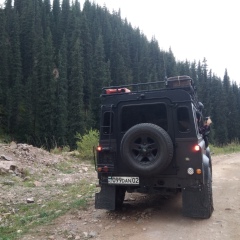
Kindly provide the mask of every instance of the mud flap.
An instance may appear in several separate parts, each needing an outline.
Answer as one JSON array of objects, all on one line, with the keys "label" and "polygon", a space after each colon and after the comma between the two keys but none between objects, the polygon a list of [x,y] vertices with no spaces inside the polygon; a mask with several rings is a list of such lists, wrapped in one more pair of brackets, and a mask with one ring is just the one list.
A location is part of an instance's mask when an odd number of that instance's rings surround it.
[{"label": "mud flap", "polygon": [[95,194],[95,207],[96,209],[100,209],[115,210],[116,208],[116,188],[115,186],[107,185],[103,185],[101,186],[101,190],[100,192]]},{"label": "mud flap", "polygon": [[209,196],[205,194],[206,189],[205,191],[204,187],[189,187],[182,190],[182,201],[183,215],[187,217],[198,218],[206,219],[211,217],[211,216],[213,209],[212,199]]}]

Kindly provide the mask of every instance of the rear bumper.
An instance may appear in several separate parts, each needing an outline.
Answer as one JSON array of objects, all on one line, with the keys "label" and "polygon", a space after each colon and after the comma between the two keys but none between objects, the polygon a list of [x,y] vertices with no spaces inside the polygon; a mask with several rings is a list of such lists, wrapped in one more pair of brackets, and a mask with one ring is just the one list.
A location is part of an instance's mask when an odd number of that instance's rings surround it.
[{"label": "rear bumper", "polygon": [[151,191],[162,191],[160,190],[164,188],[175,189],[180,189],[192,186],[198,186],[204,183],[203,176],[204,175],[196,176],[198,177],[192,176],[187,176],[184,178],[180,178],[176,176],[168,176],[148,177],[139,177],[139,183],[138,185],[134,184],[133,185],[125,184],[109,184],[108,181],[108,176],[110,176],[106,174],[102,174],[99,179],[99,183],[101,187],[101,185],[116,186],[123,186],[127,188],[128,189],[142,189],[145,193],[148,189],[149,193]]}]

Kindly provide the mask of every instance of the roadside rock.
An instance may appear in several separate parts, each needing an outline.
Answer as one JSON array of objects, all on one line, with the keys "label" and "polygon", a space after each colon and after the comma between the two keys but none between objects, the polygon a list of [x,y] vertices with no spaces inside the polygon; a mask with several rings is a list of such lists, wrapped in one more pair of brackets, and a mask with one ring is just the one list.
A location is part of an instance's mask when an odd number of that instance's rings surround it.
[{"label": "roadside rock", "polygon": [[31,198],[27,198],[26,201],[28,203],[34,203],[34,198],[32,196]]},{"label": "roadside rock", "polygon": [[12,171],[15,171],[17,168],[16,162],[12,161],[0,161],[0,173],[9,173],[10,169]]},{"label": "roadside rock", "polygon": [[17,149],[17,145],[16,142],[12,141],[10,144],[10,149]]},{"label": "roadside rock", "polygon": [[4,155],[1,155],[0,158],[2,160],[8,161],[12,161],[12,158]]}]

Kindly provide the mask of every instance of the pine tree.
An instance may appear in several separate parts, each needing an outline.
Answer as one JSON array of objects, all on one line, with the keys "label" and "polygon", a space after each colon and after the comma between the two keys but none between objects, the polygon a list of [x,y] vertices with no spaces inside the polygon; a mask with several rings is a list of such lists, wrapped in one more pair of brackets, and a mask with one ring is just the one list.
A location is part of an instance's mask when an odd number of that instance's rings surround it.
[{"label": "pine tree", "polygon": [[227,105],[225,100],[223,88],[221,80],[220,82],[215,76],[212,81],[212,83],[215,87],[215,95],[214,99],[215,101],[211,104],[213,105],[212,116],[214,131],[214,140],[216,144],[221,146],[227,143],[228,142],[228,138],[227,119]]},{"label": "pine tree", "polygon": [[234,121],[236,121],[235,130],[235,134],[236,138],[234,140],[238,141],[239,143],[240,137],[240,122],[237,120],[240,119],[240,89],[237,83],[235,82],[232,83],[232,87],[234,98],[235,102],[236,100],[235,110],[234,108],[235,114],[236,115]]},{"label": "pine tree", "polygon": [[123,38],[121,29],[119,25],[116,28],[113,33],[112,44],[111,56],[110,60],[111,68],[111,73],[112,85],[119,85],[126,84],[127,74],[126,68],[123,55]]},{"label": "pine tree", "polygon": [[194,82],[194,84],[197,90],[198,83],[197,78],[196,63],[195,61],[191,63],[190,66],[190,71],[189,75],[190,75]]},{"label": "pine tree", "polygon": [[83,47],[84,45],[83,52],[83,77],[84,81],[83,88],[83,100],[84,104],[85,120],[85,124],[87,129],[90,129],[93,124],[92,108],[91,104],[92,100],[91,101],[92,96],[93,86],[96,82],[93,82],[93,46],[88,24],[89,24],[89,20],[87,18],[85,14],[84,13],[82,17],[81,28],[81,36]]},{"label": "pine tree", "polygon": [[23,78],[24,84],[26,79],[31,75],[33,68],[34,59],[33,52],[34,35],[35,7],[35,1],[23,0],[15,0],[15,2],[17,6],[16,10],[19,12],[20,24],[20,30],[21,28],[20,37],[20,45],[22,61],[23,74]]},{"label": "pine tree", "polygon": [[71,26],[74,30],[71,37],[70,42],[70,61],[69,70],[68,93],[68,142],[71,148],[73,148],[76,146],[75,137],[77,133],[83,134],[85,130],[84,119],[84,114],[83,91],[83,86],[84,82],[83,75],[83,68],[82,47],[81,36],[80,25],[81,27],[80,20],[80,6],[76,5],[75,6],[72,13],[70,19]]},{"label": "pine tree", "polygon": [[9,54],[10,45],[8,39],[8,35],[6,29],[6,16],[4,12],[4,10],[0,9],[0,23],[1,21],[0,28],[0,53],[1,51],[0,58],[0,133],[2,129],[3,130],[6,131],[7,125],[7,94],[8,88],[9,70],[8,65],[9,67],[9,60],[10,52]]},{"label": "pine tree", "polygon": [[70,5],[69,0],[62,0],[62,9],[60,19],[60,36],[64,36],[64,33],[66,37],[67,36],[69,35],[65,33],[69,32],[68,31],[69,27],[68,25],[69,23]]},{"label": "pine tree", "polygon": [[140,67],[141,49],[141,45],[140,47],[141,41],[141,37],[140,30],[137,28],[133,33],[131,41],[131,49],[130,53],[132,65],[132,75],[133,79],[132,81],[133,83],[137,83],[141,82],[140,79],[140,74],[141,70]]},{"label": "pine tree", "polygon": [[168,52],[167,51],[164,57],[166,72],[167,77],[177,76],[175,75],[177,75],[176,62],[175,58],[171,49],[171,47]]},{"label": "pine tree", "polygon": [[152,82],[160,80],[164,80],[164,71],[163,56],[160,52],[159,46],[157,40],[153,38],[152,39],[150,43],[150,80]]},{"label": "pine tree", "polygon": [[185,63],[184,61],[180,61],[176,64],[177,74],[178,75],[186,75],[190,76],[191,75],[190,68],[190,64],[186,59]]},{"label": "pine tree", "polygon": [[98,14],[101,15],[102,19],[101,25],[99,21],[98,24],[96,27],[97,27],[101,30],[98,35],[95,36],[98,37],[100,33],[103,37],[104,50],[105,52],[105,60],[107,61],[109,60],[111,56],[112,42],[112,37],[113,31],[111,23],[111,16],[109,12],[105,7],[102,9],[98,7],[97,10]]},{"label": "pine tree", "polygon": [[56,117],[55,121],[56,123],[56,127],[55,132],[57,144],[61,146],[67,145],[67,107],[68,107],[67,103],[68,99],[67,78],[67,48],[66,39],[64,35],[63,39],[59,53],[59,68],[54,69],[55,73],[55,77],[54,77],[57,82],[56,101]]},{"label": "pine tree", "polygon": [[103,39],[101,35],[100,35],[95,45],[93,67],[94,71],[93,80],[94,84],[92,100],[92,108],[94,115],[94,119],[93,126],[98,129],[100,118],[99,120],[100,114],[100,96],[102,87],[107,86],[109,86],[111,81],[110,76],[109,68],[109,64],[105,62],[104,48],[103,43]]},{"label": "pine tree", "polygon": [[38,112],[38,134],[43,144],[48,148],[49,148],[55,144],[53,141],[54,139],[54,123],[55,115],[54,117],[55,107],[55,98],[56,84],[56,80],[53,73],[54,69],[53,56],[52,37],[49,27],[46,32],[47,36],[44,40],[43,51],[42,57],[41,76],[39,88],[40,93],[39,97]]},{"label": "pine tree", "polygon": [[51,30],[53,38],[53,44],[56,50],[55,51],[57,56],[58,51],[60,47],[62,38],[61,33],[61,28],[60,30],[61,24],[60,26],[61,13],[60,0],[53,0],[52,18],[51,23]]},{"label": "pine tree", "polygon": [[69,80],[68,89],[68,142],[71,148],[73,148],[76,146],[75,137],[77,133],[83,134],[85,129],[84,125],[83,96],[83,84],[82,61],[82,54],[80,42],[80,38],[77,38],[75,42],[72,46],[73,46],[71,50],[71,62],[73,63],[71,69]]},{"label": "pine tree", "polygon": [[231,85],[229,76],[228,75],[227,69],[226,68],[224,76],[223,81],[224,96],[226,96],[227,110],[228,108],[227,117],[227,121],[226,123],[228,131],[228,139],[230,143],[236,139],[238,135],[236,129],[238,129],[239,125],[237,107],[237,96],[234,94],[232,85]]},{"label": "pine tree", "polygon": [[41,121],[39,112],[41,108],[40,102],[41,102],[43,90],[42,85],[42,73],[43,75],[45,61],[44,60],[44,43],[42,21],[42,10],[43,6],[42,1],[35,5],[34,28],[33,32],[34,36],[33,47],[33,59],[34,57],[33,68],[31,74],[27,79],[24,90],[24,98],[26,110],[25,119],[25,129],[28,140],[31,143],[38,146],[43,146],[42,138],[41,125]]},{"label": "pine tree", "polygon": [[8,102],[9,109],[8,120],[9,118],[8,124],[8,128],[10,133],[15,133],[17,136],[21,130],[21,125],[23,121],[21,114],[22,114],[21,110],[23,110],[22,99],[22,70],[20,50],[19,33],[19,27],[18,23],[19,21],[17,13],[11,12],[11,17],[9,14],[8,19],[11,23],[10,27],[11,31],[10,37],[11,47],[10,60],[11,64],[9,70],[10,68],[10,73],[9,77],[10,81],[8,93],[8,97],[9,103]]}]

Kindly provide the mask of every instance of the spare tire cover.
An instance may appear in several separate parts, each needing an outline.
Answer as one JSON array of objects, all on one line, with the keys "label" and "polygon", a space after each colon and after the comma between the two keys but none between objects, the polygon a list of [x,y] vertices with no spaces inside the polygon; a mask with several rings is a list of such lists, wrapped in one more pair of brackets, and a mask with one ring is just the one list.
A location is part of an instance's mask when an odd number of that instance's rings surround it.
[{"label": "spare tire cover", "polygon": [[120,151],[122,159],[128,167],[136,173],[140,175],[148,175],[157,174],[161,172],[168,166],[172,159],[173,155],[173,146],[171,138],[165,130],[158,126],[150,123],[142,123],[134,126],[129,129],[125,134],[122,139],[121,144]]}]

